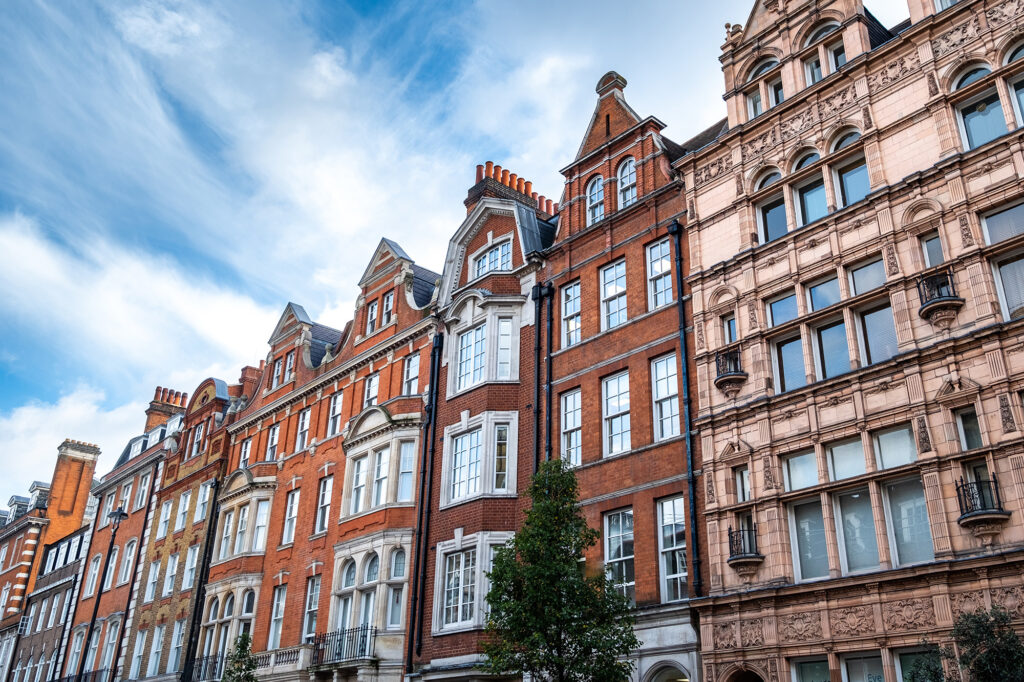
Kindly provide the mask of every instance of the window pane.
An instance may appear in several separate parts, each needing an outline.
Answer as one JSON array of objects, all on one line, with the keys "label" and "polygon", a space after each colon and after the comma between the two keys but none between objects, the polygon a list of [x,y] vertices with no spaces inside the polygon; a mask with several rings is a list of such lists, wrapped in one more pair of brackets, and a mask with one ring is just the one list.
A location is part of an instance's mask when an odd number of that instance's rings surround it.
[{"label": "window pane", "polygon": [[822,374],[823,379],[833,377],[850,371],[850,359],[844,322],[840,321],[823,327],[817,330]]},{"label": "window pane", "polygon": [[736,341],[737,337],[735,316],[731,315],[722,319],[724,335],[724,341],[726,345]]},{"label": "window pane", "polygon": [[892,484],[888,486],[888,493],[893,532],[896,546],[898,562],[901,565],[931,561],[934,557],[926,504],[923,489],[920,481],[915,479]]},{"label": "window pane", "polygon": [[940,238],[936,233],[922,238],[922,247],[925,257],[927,267],[932,267],[944,262]]},{"label": "window pane", "polygon": [[760,92],[754,92],[747,95],[750,117],[752,118],[756,117],[762,113]]},{"label": "window pane", "polygon": [[808,224],[826,216],[827,214],[827,205],[824,184],[822,180],[819,180],[798,190],[801,211],[802,225]]},{"label": "window pane", "polygon": [[813,451],[788,457],[784,461],[784,465],[787,490],[795,490],[817,485],[818,481],[816,454]]},{"label": "window pane", "polygon": [[990,215],[985,217],[985,223],[990,243],[997,243],[1018,235],[1024,232],[1024,203],[1015,206]]},{"label": "window pane", "polygon": [[840,301],[840,293],[837,278],[833,278],[809,287],[810,295],[811,308],[816,311],[827,307]]},{"label": "window pane", "polygon": [[962,411],[957,415],[961,434],[961,443],[964,449],[968,450],[982,447],[983,443],[981,437],[980,426],[976,412],[972,409]]},{"label": "window pane", "polygon": [[793,509],[800,574],[802,580],[814,579],[828,576],[828,563],[824,523],[820,501],[815,500],[804,504],[794,505]]},{"label": "window pane", "polygon": [[783,392],[796,389],[806,385],[806,379],[801,338],[798,337],[784,342],[779,342],[776,346],[779,380],[779,391]]},{"label": "window pane", "polygon": [[765,241],[768,242],[779,238],[783,236],[787,233],[787,227],[785,206],[784,199],[780,198],[762,206],[760,210]]},{"label": "window pane", "polygon": [[873,262],[851,269],[851,277],[853,288],[853,293],[856,295],[866,292],[884,285],[886,279],[884,267],[881,259]]},{"label": "window pane", "polygon": [[778,80],[768,84],[772,94],[773,104],[776,105],[782,103],[784,100],[784,95],[783,86],[781,80]]},{"label": "window pane", "polygon": [[986,143],[1006,133],[1006,125],[1000,101],[997,92],[979,101],[961,109],[961,115],[968,140],[968,148],[973,149]]},{"label": "window pane", "polygon": [[819,82],[822,78],[822,73],[820,60],[816,58],[805,62],[808,81],[808,86]]},{"label": "window pane", "polygon": [[[1015,93],[1020,111],[1024,113],[1024,81],[1015,87]],[[1024,45],[1021,49],[1020,47],[1015,54],[1019,55],[1024,53]]]},{"label": "window pane", "polygon": [[846,675],[847,682],[882,682],[884,678],[882,666],[882,662],[880,657],[866,657],[864,658],[849,659],[845,660],[847,676]]},{"label": "window pane", "polygon": [[875,434],[874,439],[878,454],[880,468],[887,469],[907,464],[916,460],[916,450],[913,439],[913,433],[909,426],[885,431]]},{"label": "window pane", "polygon": [[1007,308],[1006,315],[1009,319],[1016,319],[1024,316],[1024,256],[1003,262],[999,266],[999,276]]},{"label": "window pane", "polygon": [[827,661],[812,661],[810,662],[801,662],[796,665],[797,675],[798,682],[831,682],[830,672]]},{"label": "window pane", "polygon": [[843,204],[845,206],[855,203],[863,199],[868,193],[870,189],[867,169],[864,161],[860,160],[854,164],[838,171]]},{"label": "window pane", "polygon": [[878,553],[872,509],[869,495],[866,490],[839,496],[839,504],[845,554],[848,570],[852,572],[877,567],[878,563]]},{"label": "window pane", "polygon": [[828,449],[832,472],[833,480],[839,480],[864,474],[866,469],[863,446],[859,439],[831,445]]},{"label": "window pane", "polygon": [[896,355],[897,351],[897,342],[894,325],[892,309],[888,306],[862,314],[867,365],[885,361]]},{"label": "window pane", "polygon": [[846,58],[845,49],[843,45],[838,45],[832,49],[833,60],[836,68],[840,68],[846,64]]},{"label": "window pane", "polygon": [[771,317],[771,324],[774,326],[779,325],[794,319],[798,316],[796,295],[792,294],[769,303],[769,309]]}]

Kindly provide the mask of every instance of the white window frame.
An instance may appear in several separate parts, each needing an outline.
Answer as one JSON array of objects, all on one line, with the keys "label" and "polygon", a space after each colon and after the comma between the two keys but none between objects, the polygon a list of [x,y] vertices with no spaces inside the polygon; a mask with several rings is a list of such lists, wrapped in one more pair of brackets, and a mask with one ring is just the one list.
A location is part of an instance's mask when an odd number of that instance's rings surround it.
[{"label": "white window frame", "polygon": [[349,503],[349,515],[359,514],[368,509],[369,492],[367,482],[369,474],[370,454],[366,453],[351,460],[351,472],[350,483],[351,493]]},{"label": "white window frame", "polygon": [[318,485],[318,494],[316,515],[314,523],[314,534],[327,531],[330,517],[330,513],[331,499],[333,491],[333,475],[327,475],[320,479]]},{"label": "white window frame", "polygon": [[373,372],[366,377],[364,381],[364,390],[363,407],[364,409],[371,406],[377,405],[379,401],[379,381],[380,379],[379,372]]},{"label": "white window frame", "polygon": [[136,491],[133,506],[133,511],[142,507],[145,505],[149,493],[150,479],[150,472],[146,471],[140,476],[138,489]]},{"label": "white window frame", "polygon": [[384,507],[389,501],[389,489],[388,484],[391,464],[390,451],[390,445],[372,450],[373,459],[371,508]]},{"label": "white window frame", "polygon": [[627,208],[637,202],[638,198],[638,188],[636,168],[636,163],[634,157],[628,157],[620,162],[617,172],[617,191],[619,204],[618,209],[621,210]]},{"label": "white window frame", "polygon": [[251,455],[252,437],[246,438],[242,441],[240,449],[239,464],[239,468],[246,468],[250,465],[251,459]]},{"label": "white window frame", "polygon": [[[602,516],[603,560],[606,574],[610,573],[609,568],[610,564],[631,563],[633,567],[633,581],[614,585],[616,590],[622,590],[625,596],[635,599],[636,574],[636,551],[635,547],[636,531],[632,506],[605,512]],[[610,527],[610,519],[615,516],[623,516],[628,515],[631,521],[632,532],[628,534],[632,536],[633,546],[633,553],[628,555],[624,554],[613,560],[609,559],[611,555],[610,542],[612,538]],[[616,537],[624,538],[627,534],[623,532]]]},{"label": "white window frame", "polygon": [[193,432],[192,445],[190,452],[190,457],[197,457],[204,449],[202,446],[204,436],[205,422],[200,422],[195,427]]},{"label": "white window frame", "polygon": [[196,507],[193,514],[193,525],[205,520],[209,510],[209,504],[213,485],[212,481],[206,481],[199,486],[199,494]]},{"label": "white window frame", "polygon": [[278,457],[278,449],[280,433],[280,422],[271,426],[268,431],[268,436],[267,445],[265,451],[264,461],[276,461]]},{"label": "white window frame", "polygon": [[[486,625],[486,603],[485,598],[490,588],[486,575],[491,569],[492,547],[503,545],[514,535],[509,532],[484,531],[478,533],[439,542],[436,549],[435,558],[433,612],[431,621],[431,633],[436,636],[449,633],[476,630],[482,630]],[[476,553],[473,610],[472,619],[450,624],[444,624],[445,567],[447,556],[457,552],[463,552],[474,549]]]},{"label": "white window frame", "polygon": [[377,320],[378,304],[377,299],[368,303],[367,308],[366,329],[365,336],[371,336],[377,329]]},{"label": "white window frame", "polygon": [[158,560],[150,562],[143,602],[147,603],[151,602],[155,599],[157,587],[159,583],[159,575],[161,567],[161,561]]},{"label": "white window frame", "polygon": [[561,447],[561,458],[573,466],[580,466],[582,462],[582,388],[578,387],[562,394],[560,398],[561,411],[560,415]]},{"label": "white window frame", "polygon": [[[518,411],[487,411],[464,419],[459,423],[446,427],[444,433],[444,449],[442,457],[442,487],[439,508],[446,508],[482,497],[516,497],[518,438]],[[455,447],[456,439],[470,434],[476,431],[480,431],[480,457],[477,471],[478,481],[476,490],[454,498],[452,492]],[[496,445],[495,434],[498,425],[508,425],[506,488],[500,489],[495,488]]]},{"label": "white window frame", "polygon": [[297,526],[297,521],[299,505],[301,497],[301,489],[297,488],[289,491],[286,496],[284,519],[282,530],[282,534],[281,545],[289,545],[294,543]]},{"label": "white window frame", "polygon": [[283,358],[279,357],[273,362],[272,376],[271,391],[275,390],[281,386],[282,382]]},{"label": "white window frame", "polygon": [[[451,331],[452,343],[447,344],[447,397],[451,398],[456,395],[473,390],[486,383],[510,383],[519,381],[520,338],[522,299],[491,300],[484,306],[475,299],[470,299],[459,311],[466,314],[461,323]],[[509,324],[511,333],[504,338],[508,343],[499,348],[499,329],[502,324]],[[499,374],[499,356],[506,362],[508,375]],[[508,319],[509,323],[501,323],[502,319]]]},{"label": "white window frame", "polygon": [[416,441],[408,440],[399,440],[398,475],[396,493],[396,502],[401,503],[412,502],[415,494],[414,487],[414,479],[416,448]]},{"label": "white window frame", "polygon": [[194,585],[197,569],[199,544],[189,546],[186,555],[185,570],[183,574],[182,590],[191,589]]},{"label": "white window frame", "polygon": [[150,654],[147,669],[147,677],[153,677],[159,674],[160,659],[162,658],[163,642],[165,631],[165,624],[154,625],[153,632],[153,636],[150,647]]},{"label": "white window frame", "polygon": [[871,530],[875,537],[876,549],[879,556],[879,565],[851,571],[848,564],[844,534],[841,507],[841,497],[855,493],[859,493],[870,496],[869,488],[855,488],[850,490],[844,490],[833,495],[831,500],[833,507],[832,511],[835,524],[837,545],[842,576],[870,573],[878,570],[881,563],[881,552],[880,539],[878,535],[873,504],[869,505],[872,511],[872,519]]},{"label": "white window frame", "polygon": [[280,645],[287,595],[287,585],[276,585],[273,589],[270,624],[268,630],[267,651],[278,649]]},{"label": "white window frame", "polygon": [[327,436],[330,437],[340,434],[342,425],[343,392],[340,390],[331,395],[329,401],[329,412]]},{"label": "white window frame", "polygon": [[388,292],[382,297],[381,312],[381,328],[388,326],[394,318],[394,290]]},{"label": "white window frame", "polygon": [[405,358],[403,365],[402,395],[410,396],[419,394],[420,353],[415,351]]},{"label": "white window frame", "polygon": [[[687,553],[688,549],[686,541],[686,501],[683,494],[658,500],[658,518],[659,530],[658,534],[660,590],[662,603],[675,603],[689,599],[687,586],[689,562]],[[674,507],[678,504],[683,509],[680,513],[684,530],[684,539],[682,545],[666,546],[664,529],[666,525],[664,514],[666,504],[670,504]],[[668,574],[667,557],[670,552],[683,551],[685,569],[683,573]],[[678,599],[669,599],[669,580],[678,580],[682,578],[682,591],[686,595]]]},{"label": "white window frame", "polygon": [[307,407],[299,412],[297,424],[295,448],[295,452],[299,452],[305,449],[309,444],[309,433],[310,427],[311,407]]},{"label": "white window frame", "polygon": [[264,499],[260,500],[256,500],[256,513],[253,531],[253,536],[251,546],[251,551],[256,552],[260,552],[265,551],[269,528],[269,518],[271,503],[270,499]]},{"label": "white window frame", "polygon": [[[654,440],[658,442],[679,436],[681,432],[681,427],[679,421],[679,386],[676,354],[672,353],[653,359],[650,364],[650,373],[652,393],[652,413]],[[668,431],[663,428],[666,423],[671,425]]]},{"label": "white window frame", "polygon": [[894,569],[917,565],[921,565],[933,562],[935,558],[934,538],[932,536],[932,558],[921,561],[912,562],[901,559],[894,524],[895,517],[891,509],[890,494],[890,487],[897,484],[913,481],[920,485],[922,493],[922,499],[925,504],[925,514],[930,524],[931,517],[927,513],[927,492],[924,487],[924,483],[920,476],[910,476],[881,482],[879,493],[882,498],[888,546],[890,550],[891,563]]},{"label": "white window frame", "polygon": [[167,597],[173,594],[174,590],[174,584],[176,577],[179,556],[177,552],[169,556],[167,569],[164,573],[163,587],[161,597]]},{"label": "white window frame", "polygon": [[230,557],[231,543],[233,535],[234,517],[234,510],[230,509],[222,514],[222,524],[220,542],[218,553],[218,559],[222,560]]},{"label": "white window frame", "polygon": [[[602,443],[602,451],[604,458],[628,452],[632,449],[631,434],[631,421],[629,375],[629,370],[624,370],[602,379],[601,383]],[[609,388],[613,381],[617,383],[624,377],[626,381],[626,408],[610,414],[607,409],[610,395]],[[625,428],[617,432],[624,441],[624,446],[615,450],[611,449],[612,438],[610,429],[615,420],[624,420]],[[621,397],[623,392],[615,394]]]},{"label": "white window frame", "polygon": [[[675,300],[675,294],[673,286],[672,252],[668,237],[647,245],[646,252],[648,302],[649,310],[659,309],[671,305]],[[654,272],[654,266],[656,262],[663,262],[665,269],[661,272]],[[667,281],[667,287],[661,292],[657,292],[657,286]],[[657,301],[659,294],[666,298],[661,303]],[[659,254],[655,260],[655,249],[659,250]]]},{"label": "white window frame", "polygon": [[156,539],[160,539],[165,538],[169,530],[172,504],[172,500],[167,500],[162,503],[159,522],[156,535]]},{"label": "white window frame", "polygon": [[118,574],[117,584],[122,585],[128,582],[131,578],[131,572],[134,562],[134,557],[137,547],[137,540],[133,537],[125,545],[125,549],[124,554],[121,560],[121,565]]},{"label": "white window frame", "polygon": [[[579,279],[560,288],[562,347],[565,348],[579,344],[582,340],[581,292],[580,285]],[[574,303],[574,309],[569,306]]]},{"label": "white window frame", "polygon": [[192,494],[191,490],[185,490],[179,498],[176,517],[175,516],[174,533],[184,529],[186,522]]},{"label": "white window frame", "polygon": [[[628,279],[625,259],[619,259],[614,262],[602,267],[599,272],[601,300],[600,307],[601,329],[604,331],[621,326],[629,322],[628,296]],[[605,292],[610,285],[617,287],[620,278],[622,290],[609,294]],[[619,318],[620,314],[624,318],[612,324],[611,317]],[[621,275],[618,273],[621,267]]]},{"label": "white window frame", "polygon": [[597,175],[589,181],[586,187],[586,223],[588,227],[604,219],[605,212],[604,205],[604,181],[602,175]]},{"label": "white window frame", "polygon": [[477,279],[488,275],[494,272],[509,272],[513,269],[512,246],[512,235],[507,237],[494,241],[472,256],[473,269],[472,279]]}]

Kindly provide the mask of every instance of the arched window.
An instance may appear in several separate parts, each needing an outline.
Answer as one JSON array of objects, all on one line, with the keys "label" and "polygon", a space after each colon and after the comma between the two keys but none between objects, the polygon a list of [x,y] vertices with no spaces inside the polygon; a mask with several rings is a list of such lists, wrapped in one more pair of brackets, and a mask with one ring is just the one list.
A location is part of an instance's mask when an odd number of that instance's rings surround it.
[{"label": "arched window", "polygon": [[820,159],[820,155],[815,151],[811,151],[800,156],[794,165],[793,169],[798,170],[806,167],[816,162]]},{"label": "arched window", "polygon": [[85,595],[88,596],[94,594],[96,589],[101,562],[102,560],[100,555],[96,555],[90,562],[89,571],[86,583]]},{"label": "arched window", "polygon": [[589,183],[587,191],[587,225],[591,225],[603,219],[604,215],[604,203],[603,180],[602,176],[597,176]]},{"label": "arched window", "polygon": [[778,170],[773,170],[766,173],[760,178],[756,184],[756,190],[760,190],[768,187],[780,181],[782,176]]},{"label": "arched window", "polygon": [[103,590],[109,590],[113,582],[114,577],[116,573],[118,564],[119,550],[119,546],[114,546],[112,549],[108,558],[107,569],[106,574],[104,579]]},{"label": "arched window", "polygon": [[405,551],[400,548],[393,550],[391,557],[391,561],[390,578],[404,578],[406,571],[406,558]]},{"label": "arched window", "polygon": [[255,594],[253,590],[248,590],[243,594],[242,603],[242,615],[252,615],[254,610],[255,598]]},{"label": "arched window", "polygon": [[369,583],[377,581],[379,574],[379,560],[377,554],[371,554],[365,566],[364,577],[364,583]]},{"label": "arched window", "polygon": [[356,567],[355,562],[350,560],[343,570],[342,587],[345,588],[351,587],[355,585],[356,577]]},{"label": "arched window", "polygon": [[122,561],[118,578],[118,583],[121,584],[129,581],[137,544],[136,540],[132,539],[125,546],[125,553]]},{"label": "arched window", "polygon": [[807,39],[804,46],[807,47],[815,43],[839,29],[839,24],[834,22],[830,22],[820,26],[813,31],[812,32]]},{"label": "arched window", "polygon": [[234,606],[235,600],[233,594],[229,594],[225,599],[223,614],[222,618],[231,618],[234,614]]},{"label": "arched window", "polygon": [[1006,60],[1007,64],[1014,62],[1024,57],[1024,43],[1021,43],[1011,50]]},{"label": "arched window", "polygon": [[207,621],[213,621],[218,619],[220,603],[218,598],[215,597],[210,600],[207,616]]},{"label": "arched window", "polygon": [[637,198],[637,187],[635,161],[631,156],[621,163],[618,170],[617,179],[619,198],[619,209],[625,208],[636,202]]},{"label": "arched window", "polygon": [[858,131],[850,131],[840,135],[834,144],[832,150],[834,152],[845,148],[851,145],[855,142],[860,139],[861,135]]},{"label": "arched window", "polygon": [[953,90],[959,90],[983,78],[992,72],[987,66],[979,66],[970,69],[960,76],[955,82]]},{"label": "arched window", "polygon": [[751,70],[747,78],[747,83],[775,68],[779,63],[775,58],[767,58],[757,63]]}]

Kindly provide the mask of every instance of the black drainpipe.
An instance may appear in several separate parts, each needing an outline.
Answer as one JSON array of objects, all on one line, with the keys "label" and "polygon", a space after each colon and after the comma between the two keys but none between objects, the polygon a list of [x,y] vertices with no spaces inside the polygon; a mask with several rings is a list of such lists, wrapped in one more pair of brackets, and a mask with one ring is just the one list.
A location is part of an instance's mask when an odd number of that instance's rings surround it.
[{"label": "black drainpipe", "polygon": [[532,288],[532,298],[535,304],[535,313],[534,317],[535,331],[534,354],[534,386],[533,419],[534,475],[538,471],[540,459],[540,413],[541,385],[539,369],[541,365],[541,328],[540,324],[542,308],[543,286],[538,284]]},{"label": "black drainpipe", "polygon": [[[421,470],[418,524],[414,557],[415,565],[412,573],[415,585],[412,589],[411,616],[416,638],[410,634],[408,639],[406,669],[407,674],[411,672],[414,649],[413,642],[415,638],[415,655],[420,655],[423,641],[422,604],[424,597],[429,538],[429,528],[431,513],[431,496],[435,454],[436,428],[436,413],[439,390],[439,375],[442,357],[443,337],[441,326],[438,323],[432,346],[427,415],[428,421],[424,431],[430,431],[424,444]],[[426,468],[426,477],[422,474]]]},{"label": "black drainpipe", "polygon": [[676,220],[669,224],[667,230],[674,240],[676,278],[677,282],[677,303],[682,382],[684,431],[686,455],[690,529],[691,564],[694,572],[693,587],[694,597],[701,596],[703,586],[702,581],[697,512],[696,507],[696,477],[694,471],[690,387],[686,333],[682,246],[683,226]]},{"label": "black drainpipe", "polygon": [[549,283],[542,288],[541,293],[546,299],[546,338],[545,377],[544,391],[545,395],[545,461],[551,461],[552,421],[552,333],[553,329],[552,312],[554,292],[553,286]]},{"label": "black drainpipe", "polygon": [[[202,613],[204,605],[210,565],[216,537],[216,529],[219,518],[219,495],[220,479],[223,472],[219,470],[217,475],[213,478],[210,491],[211,499],[210,511],[206,521],[206,543],[194,586],[192,614],[189,624],[189,631],[183,669],[181,675],[180,682],[191,682],[193,675],[198,646]],[[221,465],[218,469],[223,469],[223,458]],[[228,457],[226,452],[223,457]]]},{"label": "black drainpipe", "polygon": [[[426,588],[427,555],[430,551],[430,516],[431,494],[433,490],[434,470],[434,449],[437,439],[437,396],[440,390],[441,347],[445,341],[439,324],[434,339],[434,346],[430,353],[430,410],[428,419],[430,419],[430,447],[427,457],[427,480],[426,493],[422,503],[424,511],[422,529],[423,535],[418,550],[416,573],[417,579],[417,601],[419,608],[416,614],[416,656],[423,652],[423,593]],[[409,657],[411,666],[413,657],[411,652]]]}]

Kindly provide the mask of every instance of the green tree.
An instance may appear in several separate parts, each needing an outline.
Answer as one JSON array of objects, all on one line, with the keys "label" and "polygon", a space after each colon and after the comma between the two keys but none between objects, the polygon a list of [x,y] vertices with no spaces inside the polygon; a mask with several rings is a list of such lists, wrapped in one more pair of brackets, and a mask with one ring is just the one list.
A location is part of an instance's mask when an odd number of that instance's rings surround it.
[{"label": "green tree", "polygon": [[[904,671],[906,682],[960,682],[962,678],[956,668],[963,669],[971,680],[984,681],[991,680],[1024,681],[1024,645],[1012,627],[1010,614],[999,606],[995,606],[989,611],[978,611],[961,614],[955,622],[952,635],[956,650],[928,645],[926,655],[918,658],[908,670]],[[949,661],[954,672],[945,675],[941,663],[942,658]]]},{"label": "green tree", "polygon": [[490,577],[491,587],[486,599],[490,608],[487,631],[490,636],[484,646],[487,659],[480,669],[496,675],[529,673],[533,679],[561,682],[616,682],[628,680],[634,664],[626,658],[641,645],[633,631],[634,620],[629,599],[620,593],[602,572],[588,575],[582,560],[584,551],[598,543],[599,532],[589,527],[578,506],[578,483],[572,469],[559,460],[543,463],[532,482],[528,494],[533,502],[522,527],[508,543],[496,552]]},{"label": "green tree", "polygon": [[250,637],[246,632],[238,636],[228,658],[222,677],[220,682],[258,682],[255,673],[257,662],[250,649],[251,645]]}]

